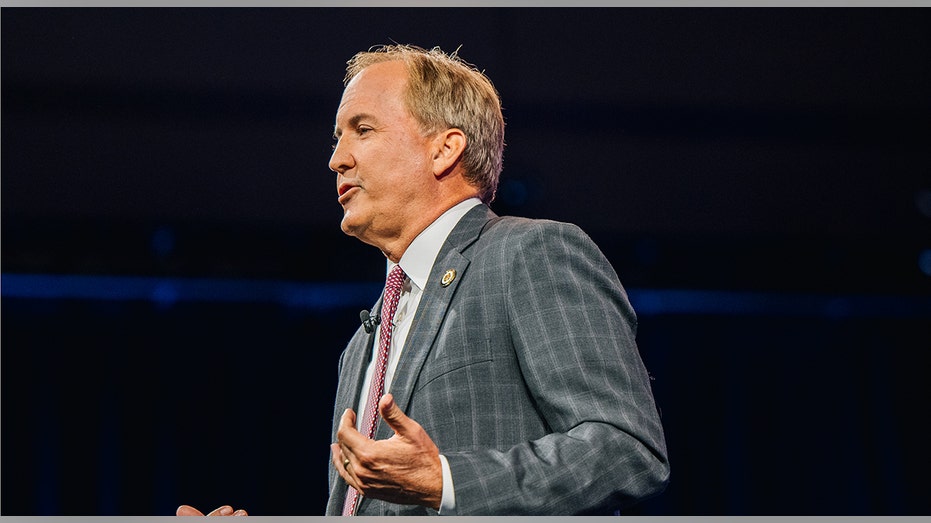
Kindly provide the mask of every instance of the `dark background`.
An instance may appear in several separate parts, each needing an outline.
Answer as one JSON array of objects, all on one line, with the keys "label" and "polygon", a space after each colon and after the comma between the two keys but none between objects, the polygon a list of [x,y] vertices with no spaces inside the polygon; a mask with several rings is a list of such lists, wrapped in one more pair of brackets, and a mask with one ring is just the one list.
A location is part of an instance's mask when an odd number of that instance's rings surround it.
[{"label": "dark background", "polygon": [[639,341],[667,431],[673,481],[665,493],[628,511],[635,515],[928,515],[928,350],[931,346],[931,97],[931,18],[925,8],[307,8],[2,8],[2,515],[168,515],[182,502],[208,510],[227,502],[257,515],[313,515],[323,513],[336,359],[385,276],[381,254],[340,232],[334,175],[326,168],[345,63],[355,51],[392,41],[453,50],[488,73],[502,94],[508,128],[502,184],[495,211],[576,222],[592,235],[614,264],[640,315]]}]

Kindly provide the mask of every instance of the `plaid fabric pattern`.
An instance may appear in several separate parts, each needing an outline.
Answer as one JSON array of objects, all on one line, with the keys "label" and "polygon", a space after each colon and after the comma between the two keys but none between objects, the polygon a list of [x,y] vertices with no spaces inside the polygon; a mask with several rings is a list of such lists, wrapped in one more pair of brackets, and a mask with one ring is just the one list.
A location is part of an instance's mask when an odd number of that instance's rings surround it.
[{"label": "plaid fabric pattern", "polygon": [[[450,234],[434,262],[390,389],[399,408],[421,425],[447,459],[453,479],[457,516],[550,515],[607,515],[662,491],[670,477],[665,442],[649,379],[635,342],[637,318],[614,269],[590,238],[577,226],[549,221],[497,216],[483,204],[469,211]],[[341,357],[339,385],[334,406],[334,439],[341,412],[357,402],[374,338],[360,327]],[[361,497],[356,513],[363,516],[436,515],[432,508]],[[340,515],[347,487],[331,463],[329,515]],[[391,437],[390,426],[376,426],[376,439]],[[446,287],[441,284],[444,273],[455,269],[457,277]]]}]

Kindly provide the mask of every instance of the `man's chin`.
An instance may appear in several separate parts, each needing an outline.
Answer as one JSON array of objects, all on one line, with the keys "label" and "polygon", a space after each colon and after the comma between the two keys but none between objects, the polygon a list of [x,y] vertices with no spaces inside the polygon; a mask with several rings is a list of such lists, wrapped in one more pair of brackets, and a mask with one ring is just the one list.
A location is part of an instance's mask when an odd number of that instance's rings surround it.
[{"label": "man's chin", "polygon": [[354,234],[355,229],[344,219],[341,223],[341,229],[344,233],[345,234],[351,236],[355,236],[355,232]]},{"label": "man's chin", "polygon": [[361,224],[354,222],[351,217],[349,213],[346,213],[343,218],[340,225],[341,229],[346,235],[356,237],[361,239],[360,235],[364,230]]}]

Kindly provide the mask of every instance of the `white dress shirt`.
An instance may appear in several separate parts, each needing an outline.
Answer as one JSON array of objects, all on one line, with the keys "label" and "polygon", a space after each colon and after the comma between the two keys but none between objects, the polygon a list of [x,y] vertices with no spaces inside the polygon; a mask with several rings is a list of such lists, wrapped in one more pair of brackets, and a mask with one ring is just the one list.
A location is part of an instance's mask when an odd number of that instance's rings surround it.
[{"label": "white dress shirt", "polygon": [[[438,218],[415,238],[405,252],[399,262],[407,277],[404,282],[393,322],[394,326],[385,379],[385,392],[390,391],[390,386],[409,332],[426,283],[440,249],[453,229],[467,212],[482,202],[477,198],[471,198],[452,207]],[[440,511],[441,515],[455,515],[455,500],[451,475],[445,456],[440,455],[443,474],[443,489]],[[373,344],[373,353],[366,371],[357,412],[364,412],[367,405],[368,393],[377,357],[378,341]],[[395,264],[388,259],[386,275],[392,270]],[[379,339],[381,325],[374,332],[375,340]],[[357,416],[357,428],[361,428],[362,416]]]}]

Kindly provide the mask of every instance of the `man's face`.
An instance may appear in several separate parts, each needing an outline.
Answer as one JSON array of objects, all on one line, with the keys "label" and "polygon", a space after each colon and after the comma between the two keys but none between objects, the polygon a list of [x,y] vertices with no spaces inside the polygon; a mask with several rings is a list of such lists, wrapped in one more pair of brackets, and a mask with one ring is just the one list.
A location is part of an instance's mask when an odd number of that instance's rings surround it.
[{"label": "man's face", "polygon": [[336,118],[335,135],[337,142],[328,166],[337,174],[338,200],[345,212],[340,226],[344,232],[388,252],[386,246],[407,235],[406,228],[432,197],[430,181],[433,177],[429,138],[422,134],[418,124],[405,105],[404,98],[407,79],[406,66],[400,62],[385,62],[369,66],[356,76],[345,88]]}]

